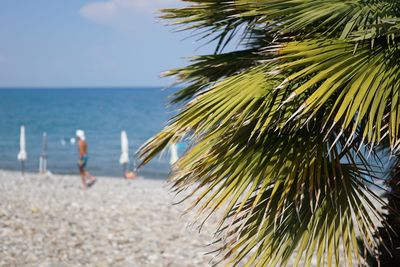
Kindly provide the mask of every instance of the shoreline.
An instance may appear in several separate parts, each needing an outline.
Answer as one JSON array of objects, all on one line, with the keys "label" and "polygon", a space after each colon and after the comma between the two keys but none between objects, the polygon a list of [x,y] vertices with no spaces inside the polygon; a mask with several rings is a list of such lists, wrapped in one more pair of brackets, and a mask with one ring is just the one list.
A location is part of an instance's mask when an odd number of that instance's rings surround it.
[{"label": "shoreline", "polygon": [[[65,173],[53,172],[48,170],[46,174],[40,174],[40,173],[36,171],[31,171],[29,170],[25,172],[25,175],[32,176],[48,177],[54,176],[58,176],[62,177],[69,176],[67,177],[75,176],[79,176],[79,172],[78,171],[69,173]],[[141,175],[141,171],[139,171],[138,174],[137,178],[129,181],[132,181],[138,179],[161,181],[159,182],[165,182],[165,184],[168,180],[168,173],[158,173],[158,175]],[[127,180],[123,177],[122,170],[120,176],[114,175],[96,175],[94,172],[94,176],[97,178],[103,179],[116,179]],[[21,172],[20,170],[12,169],[0,169],[0,173],[4,172],[12,174],[17,176],[21,176]]]}]

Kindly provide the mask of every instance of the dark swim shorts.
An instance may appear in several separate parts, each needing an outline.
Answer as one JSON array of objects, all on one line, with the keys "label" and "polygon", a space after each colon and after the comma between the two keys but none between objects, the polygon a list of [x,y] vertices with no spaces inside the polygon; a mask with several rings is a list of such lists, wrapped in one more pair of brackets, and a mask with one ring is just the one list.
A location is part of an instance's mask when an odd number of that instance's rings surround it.
[{"label": "dark swim shorts", "polygon": [[84,167],[83,168],[87,165],[88,160],[88,156],[85,156],[81,157],[78,163],[79,168],[80,167]]}]

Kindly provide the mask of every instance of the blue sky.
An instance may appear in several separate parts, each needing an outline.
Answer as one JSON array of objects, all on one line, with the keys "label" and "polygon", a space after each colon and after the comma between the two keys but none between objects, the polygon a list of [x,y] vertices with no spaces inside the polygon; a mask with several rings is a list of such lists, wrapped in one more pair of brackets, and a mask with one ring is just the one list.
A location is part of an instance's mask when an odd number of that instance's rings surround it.
[{"label": "blue sky", "polygon": [[159,8],[179,5],[179,0],[37,0],[33,1],[19,0],[0,0],[0,87],[53,87],[108,86],[150,86],[167,85],[172,83],[172,79],[160,79],[158,74],[171,68],[185,65],[186,58],[195,54],[208,53],[207,48],[196,50],[200,45],[193,39],[183,40],[189,33],[182,34],[172,33],[173,28],[164,26],[162,22],[157,22],[155,11]]}]

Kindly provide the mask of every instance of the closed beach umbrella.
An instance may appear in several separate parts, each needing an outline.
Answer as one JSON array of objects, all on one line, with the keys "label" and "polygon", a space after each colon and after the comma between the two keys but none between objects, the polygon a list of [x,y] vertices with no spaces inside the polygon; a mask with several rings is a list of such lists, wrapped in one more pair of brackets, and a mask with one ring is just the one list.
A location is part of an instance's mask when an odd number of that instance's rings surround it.
[{"label": "closed beach umbrella", "polygon": [[39,164],[39,173],[43,174],[47,172],[47,138],[47,134],[45,131],[43,134],[42,147]]},{"label": "closed beach umbrella", "polygon": [[178,155],[178,151],[177,146],[176,144],[171,144],[170,147],[170,164],[171,166],[175,164],[178,160],[179,159]]},{"label": "closed beach umbrella", "polygon": [[18,154],[18,159],[21,163],[21,169],[22,175],[24,172],[24,163],[26,160],[27,159],[26,144],[25,127],[23,126],[21,126],[20,131],[20,150]]},{"label": "closed beach umbrella", "polygon": [[121,149],[120,164],[124,166],[125,169],[128,164],[129,164],[129,146],[128,139],[126,131],[122,131],[121,134]]}]

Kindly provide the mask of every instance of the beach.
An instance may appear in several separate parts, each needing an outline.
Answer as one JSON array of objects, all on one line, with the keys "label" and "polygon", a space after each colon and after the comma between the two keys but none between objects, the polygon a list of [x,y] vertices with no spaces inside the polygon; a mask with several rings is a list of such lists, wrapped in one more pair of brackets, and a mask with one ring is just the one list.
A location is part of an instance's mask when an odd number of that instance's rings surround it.
[{"label": "beach", "polygon": [[213,239],[216,223],[215,218],[210,220],[199,233],[192,215],[182,215],[190,203],[172,205],[180,199],[169,191],[166,181],[139,178],[131,181],[115,178],[99,177],[97,183],[85,192],[82,191],[80,177],[76,175],[48,175],[26,174],[23,178],[19,172],[0,171],[0,266],[174,266],[212,266],[213,256],[205,255],[216,247],[208,246]]},{"label": "beach", "polygon": [[[79,175],[42,175],[27,173],[23,178],[19,172],[0,171],[0,266],[132,266],[142,267],[146,266],[178,267],[213,266],[217,261],[214,254],[208,255],[218,247],[211,245],[217,225],[218,213],[207,221],[199,232],[198,227],[201,221],[197,221],[195,212],[184,213],[191,203],[188,201],[175,205],[181,199],[171,192],[166,181],[140,178],[128,181],[121,178],[99,177],[97,183],[85,192],[81,189],[81,181]],[[312,266],[316,266],[316,258],[313,257]],[[220,263],[215,266],[224,266]]]}]

